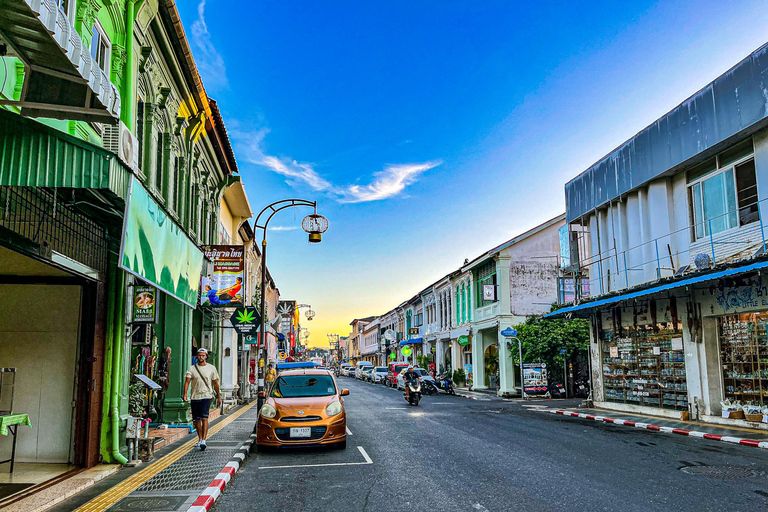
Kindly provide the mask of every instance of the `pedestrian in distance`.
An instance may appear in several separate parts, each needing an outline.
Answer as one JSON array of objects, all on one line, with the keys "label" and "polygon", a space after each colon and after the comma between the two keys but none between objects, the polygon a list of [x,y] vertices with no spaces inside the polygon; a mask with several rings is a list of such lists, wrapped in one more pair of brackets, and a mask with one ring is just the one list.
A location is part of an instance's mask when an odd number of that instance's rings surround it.
[{"label": "pedestrian in distance", "polygon": [[270,386],[276,379],[276,373],[277,373],[274,367],[274,363],[269,363],[265,378],[267,385]]},{"label": "pedestrian in distance", "polygon": [[214,390],[217,401],[217,407],[221,407],[222,403],[219,385],[219,375],[214,365],[207,363],[208,351],[204,348],[200,348],[197,353],[197,363],[190,366],[186,373],[183,391],[183,400],[187,401],[189,391],[191,410],[193,421],[199,440],[195,447],[205,452],[209,424],[208,421],[210,404],[214,397]]}]

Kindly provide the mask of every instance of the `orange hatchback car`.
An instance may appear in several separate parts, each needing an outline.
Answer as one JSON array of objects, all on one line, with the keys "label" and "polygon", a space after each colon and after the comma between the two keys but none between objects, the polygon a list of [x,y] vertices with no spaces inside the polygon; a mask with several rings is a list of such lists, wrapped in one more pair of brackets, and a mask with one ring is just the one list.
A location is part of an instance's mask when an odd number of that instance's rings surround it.
[{"label": "orange hatchback car", "polygon": [[318,445],[331,445],[340,449],[346,449],[346,415],[343,396],[349,395],[349,390],[338,388],[335,378],[326,370],[302,369],[281,371],[265,397],[265,402],[259,412],[256,445],[257,450],[287,446]]}]

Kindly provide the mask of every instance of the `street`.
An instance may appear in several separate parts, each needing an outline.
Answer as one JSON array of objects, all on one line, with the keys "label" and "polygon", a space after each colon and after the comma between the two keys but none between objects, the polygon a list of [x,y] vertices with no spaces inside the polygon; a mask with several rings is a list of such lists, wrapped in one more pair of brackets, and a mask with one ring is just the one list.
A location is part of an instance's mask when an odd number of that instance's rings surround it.
[{"label": "street", "polygon": [[[418,407],[408,407],[399,391],[341,376],[338,383],[352,392],[345,400],[348,416],[348,446],[346,450],[306,449],[254,454],[216,504],[218,511],[267,510],[462,510],[501,510],[522,509],[549,510],[764,510],[768,502],[768,484],[765,479],[768,453],[750,448],[559,417],[535,410],[542,404],[494,399],[483,401],[441,395],[425,397]],[[707,466],[712,473],[731,467],[731,478],[697,476],[680,470],[692,466]],[[748,478],[732,478],[743,468],[756,475]],[[561,401],[548,404],[559,408]]]}]

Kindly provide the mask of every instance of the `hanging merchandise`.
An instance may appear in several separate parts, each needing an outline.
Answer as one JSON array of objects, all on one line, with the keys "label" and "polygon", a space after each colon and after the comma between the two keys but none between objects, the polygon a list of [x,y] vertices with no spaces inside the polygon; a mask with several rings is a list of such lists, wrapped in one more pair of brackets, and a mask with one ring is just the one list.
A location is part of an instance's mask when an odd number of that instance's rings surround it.
[{"label": "hanging merchandise", "polygon": [[718,318],[718,331],[720,343],[720,358],[722,369],[725,399],[733,403],[738,403],[742,406],[750,406],[761,407],[768,404],[768,312],[727,315]]}]

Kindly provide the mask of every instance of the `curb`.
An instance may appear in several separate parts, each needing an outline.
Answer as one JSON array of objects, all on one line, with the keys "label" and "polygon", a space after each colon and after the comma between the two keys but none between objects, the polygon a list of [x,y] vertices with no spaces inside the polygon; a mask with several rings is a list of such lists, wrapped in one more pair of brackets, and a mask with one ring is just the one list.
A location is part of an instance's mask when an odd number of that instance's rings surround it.
[{"label": "curb", "polygon": [[550,413],[570,417],[586,419],[619,425],[623,425],[651,431],[669,433],[736,444],[764,449],[768,449],[768,441],[763,441],[751,439],[746,439],[683,429],[656,425],[589,414],[554,409],[546,411]]},{"label": "curb", "polygon": [[230,460],[208,486],[192,504],[187,512],[205,512],[209,510],[221,494],[226,486],[243,465],[244,461],[249,455],[251,446],[256,441],[256,434],[252,434],[249,438],[237,451]]}]

